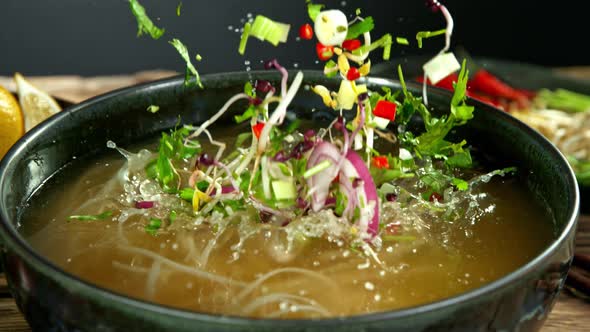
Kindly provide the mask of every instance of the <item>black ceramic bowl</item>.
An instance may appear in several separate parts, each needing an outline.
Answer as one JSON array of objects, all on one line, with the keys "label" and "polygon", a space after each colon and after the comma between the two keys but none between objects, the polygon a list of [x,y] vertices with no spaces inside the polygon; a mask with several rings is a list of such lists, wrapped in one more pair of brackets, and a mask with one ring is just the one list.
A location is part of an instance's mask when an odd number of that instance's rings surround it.
[{"label": "black ceramic bowl", "polygon": [[[474,119],[455,134],[466,139],[512,165],[518,166],[531,192],[531,199],[541,200],[554,216],[556,238],[542,253],[514,272],[484,286],[448,299],[413,308],[346,318],[315,320],[269,320],[219,316],[179,310],[129,298],[95,286],[66,273],[33,250],[18,232],[20,217],[27,208],[27,199],[49,177],[74,158],[105,153],[107,140],[112,140],[121,146],[155,135],[176,125],[179,115],[183,123],[198,123],[207,118],[233,94],[241,90],[246,79],[259,78],[277,81],[279,76],[268,72],[210,74],[202,79],[206,90],[184,88],[182,78],[165,80],[113,92],[76,105],[53,117],[27,134],[12,148],[0,164],[0,239],[3,244],[1,258],[12,293],[20,309],[34,330],[77,331],[227,331],[232,330],[251,331],[429,331],[538,330],[549,313],[566,277],[571,262],[579,204],[579,196],[575,178],[565,159],[547,140],[509,115],[474,101],[477,110]],[[311,108],[324,109],[319,98],[303,88],[292,106],[301,116],[322,117],[329,113],[320,111],[310,112]],[[432,89],[429,102],[441,109],[447,109],[450,99],[449,93]],[[305,72],[304,82],[336,86],[336,82],[325,78],[319,72]],[[381,86],[400,88],[397,82],[382,79],[370,79],[366,82],[374,88]],[[160,112],[153,114],[145,110],[152,104],[160,105]],[[420,87],[409,87],[419,95]],[[531,229],[530,236],[535,236],[535,230]]]}]

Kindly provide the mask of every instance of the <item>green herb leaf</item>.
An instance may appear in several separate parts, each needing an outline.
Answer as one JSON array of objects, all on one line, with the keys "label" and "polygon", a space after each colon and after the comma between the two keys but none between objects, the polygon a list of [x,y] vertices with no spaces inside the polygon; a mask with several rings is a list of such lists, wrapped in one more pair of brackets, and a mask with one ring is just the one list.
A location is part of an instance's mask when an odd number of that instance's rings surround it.
[{"label": "green herb leaf", "polygon": [[139,37],[145,33],[149,34],[153,39],[158,39],[164,34],[165,30],[161,29],[154,25],[151,19],[147,15],[144,7],[136,0],[129,0],[131,10],[137,21],[138,29],[137,37]]},{"label": "green herb leaf", "polygon": [[149,222],[148,223],[144,228],[146,232],[147,233],[153,236],[156,236],[159,229],[161,228],[162,224],[162,220],[157,218],[150,218]]},{"label": "green herb leaf", "polygon": [[317,16],[325,6],[322,4],[314,4],[309,0],[306,1],[307,5],[308,15],[310,19],[314,22],[315,22]]},{"label": "green herb leaf", "polygon": [[256,97],[256,93],[254,88],[252,84],[249,81],[244,84],[244,93],[250,97]]},{"label": "green herb leaf", "polygon": [[469,185],[467,181],[457,178],[453,178],[452,180],[452,184],[459,190],[464,191],[468,189]]},{"label": "green herb leaf", "polygon": [[155,113],[159,111],[160,109],[160,107],[156,105],[150,105],[147,109],[147,111],[151,113]]},{"label": "green herb leaf", "polygon": [[337,67],[337,63],[334,60],[330,59],[324,66],[324,73],[326,76],[327,77],[332,77],[336,76],[339,72],[336,67]]},{"label": "green herb leaf", "polygon": [[200,79],[200,75],[194,66],[191,60],[187,47],[178,39],[175,38],[169,42],[179,53],[186,63],[186,71],[187,75],[185,77],[185,86],[189,86],[192,85],[190,75],[193,75],[195,80],[194,83],[201,88],[203,88],[203,85]]},{"label": "green herb leaf", "polygon": [[430,169],[426,174],[420,177],[420,181],[422,181],[426,186],[430,188],[431,191],[439,193],[442,193],[452,180],[452,178],[446,175],[439,170],[434,169]]},{"label": "green herb leaf", "polygon": [[334,210],[334,214],[338,216],[342,216],[346,207],[348,203],[348,199],[346,195],[339,190],[337,191],[336,192],[336,201]]},{"label": "green herb leaf", "polygon": [[74,220],[83,221],[94,221],[103,220],[111,216],[112,216],[113,212],[111,211],[106,211],[96,215],[72,215],[68,217],[68,221]]},{"label": "green herb leaf", "polygon": [[253,117],[257,115],[256,107],[254,105],[250,105],[241,115],[235,115],[234,117],[234,121],[235,119],[236,123],[241,123],[251,119]]},{"label": "green herb leaf", "polygon": [[451,112],[454,117],[458,121],[457,126],[465,123],[469,120],[473,118],[474,107],[466,105],[465,101],[467,97],[467,88],[469,71],[466,68],[466,60],[464,59],[459,73],[451,103]]},{"label": "green herb leaf", "polygon": [[195,190],[192,188],[184,188],[180,190],[179,194],[180,198],[191,203],[193,198]]},{"label": "green herb leaf", "polygon": [[176,15],[179,16],[181,15],[181,12],[182,2],[181,2],[177,5],[176,10]]},{"label": "green herb leaf", "polygon": [[204,180],[196,183],[196,187],[199,191],[204,192],[209,188],[210,184],[210,183]]},{"label": "green herb leaf", "polygon": [[237,147],[241,147],[246,141],[247,140],[251,139],[252,135],[252,132],[245,132],[240,134],[239,134],[236,139],[235,146]]},{"label": "green herb leaf", "polygon": [[163,190],[168,193],[175,193],[179,184],[180,179],[174,167],[173,161],[189,159],[199,153],[201,149],[200,144],[195,141],[189,141],[185,145],[185,141],[190,134],[189,128],[185,127],[170,131],[170,134],[162,133],[158,150],[158,158],[147,165],[145,170],[149,177],[158,179]]}]

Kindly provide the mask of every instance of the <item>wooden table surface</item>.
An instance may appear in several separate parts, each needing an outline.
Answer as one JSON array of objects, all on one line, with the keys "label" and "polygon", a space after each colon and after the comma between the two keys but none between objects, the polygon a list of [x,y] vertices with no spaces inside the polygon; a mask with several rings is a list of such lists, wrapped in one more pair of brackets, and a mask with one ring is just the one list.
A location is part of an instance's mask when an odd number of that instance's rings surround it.
[{"label": "wooden table surface", "polygon": [[[155,70],[128,75],[86,78],[77,76],[31,77],[30,81],[42,89],[55,96],[71,102],[78,102],[98,94],[118,88],[162,78],[178,75],[176,72]],[[590,301],[580,299],[574,296],[566,289],[560,295],[541,332],[573,331],[590,331]],[[0,332],[6,332],[31,331],[10,295],[4,275],[0,273]],[[576,240],[576,252],[590,253],[590,215],[582,215],[580,219]],[[590,68],[584,67],[555,69],[573,77],[590,79]],[[14,83],[11,77],[0,77],[0,84],[14,91]]]}]

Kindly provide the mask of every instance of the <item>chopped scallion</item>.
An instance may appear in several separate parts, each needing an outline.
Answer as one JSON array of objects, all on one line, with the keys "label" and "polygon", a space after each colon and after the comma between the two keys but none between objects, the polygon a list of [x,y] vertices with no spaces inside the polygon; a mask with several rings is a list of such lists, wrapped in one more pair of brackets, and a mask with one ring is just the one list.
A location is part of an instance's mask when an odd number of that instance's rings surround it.
[{"label": "chopped scallion", "polygon": [[253,23],[246,23],[244,27],[244,31],[240,40],[239,53],[243,55],[245,51],[247,40],[250,36],[257,38],[262,41],[266,41],[275,46],[282,42],[283,43],[287,41],[288,34],[290,29],[290,25],[274,21],[262,15],[257,15]]},{"label": "chopped scallion", "polygon": [[332,165],[332,162],[328,160],[324,160],[313,167],[304,172],[303,177],[306,179],[319,173],[328,168]]}]

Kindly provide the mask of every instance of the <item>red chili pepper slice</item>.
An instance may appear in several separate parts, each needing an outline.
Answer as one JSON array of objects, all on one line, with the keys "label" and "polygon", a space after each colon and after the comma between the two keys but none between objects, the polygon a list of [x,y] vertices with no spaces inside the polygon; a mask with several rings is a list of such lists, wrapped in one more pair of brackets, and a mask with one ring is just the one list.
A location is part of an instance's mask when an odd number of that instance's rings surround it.
[{"label": "red chili pepper slice", "polygon": [[375,116],[384,118],[389,120],[392,121],[395,119],[396,111],[396,104],[392,102],[385,100],[379,100],[373,112]]},{"label": "red chili pepper slice", "polygon": [[334,53],[333,46],[326,46],[320,43],[316,43],[316,52],[319,59],[323,61],[329,60],[333,55]]},{"label": "red chili pepper slice", "polygon": [[258,123],[252,126],[252,130],[257,139],[259,139],[265,125],[265,123],[263,122],[258,122]]},{"label": "red chili pepper slice", "polygon": [[391,235],[395,235],[400,233],[401,228],[402,228],[400,224],[394,223],[389,223],[385,228],[386,233]]},{"label": "red chili pepper slice", "polygon": [[527,95],[503,82],[501,80],[484,69],[478,70],[470,81],[470,86],[476,91],[487,94],[493,97],[499,97],[517,101],[521,101],[529,99]]},{"label": "red chili pepper slice", "polygon": [[434,192],[430,195],[429,200],[429,201],[434,202],[440,202],[444,199],[443,198],[439,193],[435,192]]},{"label": "red chili pepper slice", "polygon": [[349,81],[354,81],[361,77],[359,70],[358,69],[354,67],[350,67],[348,71],[346,76]]},{"label": "red chili pepper slice", "polygon": [[305,24],[301,26],[299,30],[299,37],[302,39],[309,40],[313,38],[313,29],[311,25],[309,24]]},{"label": "red chili pepper slice", "polygon": [[372,159],[372,164],[376,167],[381,169],[385,169],[389,168],[389,165],[387,157],[383,156],[374,156]]},{"label": "red chili pepper slice", "polygon": [[[458,76],[456,73],[452,73],[438,82],[434,86],[442,88],[449,90],[454,91],[454,85],[458,80]],[[423,83],[424,81],[424,77],[422,76],[417,78],[417,82]],[[432,85],[428,79],[427,84]]]},{"label": "red chili pepper slice", "polygon": [[361,41],[358,39],[349,39],[351,40],[346,40],[342,43],[342,47],[347,50],[352,51],[356,50],[357,49],[361,46]]}]

